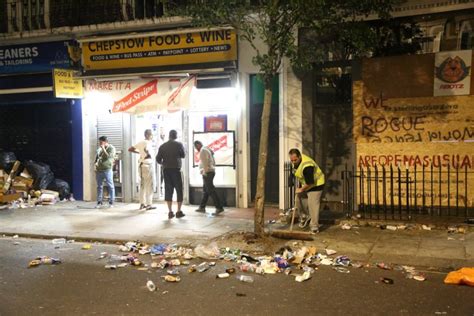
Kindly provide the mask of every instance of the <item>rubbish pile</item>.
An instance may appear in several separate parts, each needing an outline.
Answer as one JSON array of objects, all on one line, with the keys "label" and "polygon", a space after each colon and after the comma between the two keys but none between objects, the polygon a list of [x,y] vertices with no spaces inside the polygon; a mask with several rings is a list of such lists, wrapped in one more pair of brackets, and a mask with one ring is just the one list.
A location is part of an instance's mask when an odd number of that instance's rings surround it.
[{"label": "rubbish pile", "polygon": [[[318,252],[315,246],[304,246],[294,245],[299,248],[292,249],[288,246],[283,247],[272,255],[254,256],[243,252],[239,249],[219,248],[215,242],[205,245],[199,244],[194,249],[179,246],[175,244],[158,244],[148,245],[139,241],[130,241],[118,246],[117,250],[123,254],[114,254],[102,253],[97,260],[106,260],[104,267],[110,270],[132,266],[145,271],[161,271],[165,273],[161,277],[164,282],[181,282],[183,273],[201,273],[214,270],[217,279],[225,279],[234,274],[239,281],[251,283],[255,281],[250,274],[264,275],[282,273],[294,277],[296,282],[302,282],[311,279],[320,266],[330,266],[339,273],[351,273],[350,268],[375,267],[387,270],[399,270],[406,274],[407,278],[421,281],[425,280],[425,276],[409,266],[393,266],[382,263],[370,265],[352,261],[348,256],[340,255],[334,250],[328,248]],[[217,266],[217,259],[226,264]],[[148,288],[152,291],[153,285]]]},{"label": "rubbish pile", "polygon": [[71,195],[69,184],[65,181],[60,179],[55,179],[54,175],[49,166],[43,163],[29,160],[20,163],[12,152],[0,152],[0,204],[8,205],[11,208],[23,208],[32,207],[36,205],[48,205],[53,204],[60,200],[69,199]]}]

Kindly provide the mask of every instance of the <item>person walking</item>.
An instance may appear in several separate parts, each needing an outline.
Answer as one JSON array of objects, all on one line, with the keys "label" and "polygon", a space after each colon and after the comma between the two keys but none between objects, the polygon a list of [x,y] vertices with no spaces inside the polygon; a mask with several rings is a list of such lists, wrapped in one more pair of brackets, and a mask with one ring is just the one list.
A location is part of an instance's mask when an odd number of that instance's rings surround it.
[{"label": "person walking", "polygon": [[294,148],[289,151],[289,157],[293,167],[293,173],[299,182],[299,186],[296,190],[295,206],[299,214],[300,222],[299,227],[304,228],[309,224],[311,232],[315,233],[319,233],[319,221],[320,201],[325,182],[325,177],[323,172],[313,159],[303,154],[298,149]]},{"label": "person walking", "polygon": [[140,155],[139,162],[140,186],[139,198],[140,200],[140,210],[143,209],[149,210],[157,208],[152,205],[153,197],[153,174],[154,170],[153,161],[153,152],[152,143],[153,135],[151,129],[146,129],[144,133],[145,139],[141,141],[135,145],[130,147],[128,151],[132,153],[136,153]]},{"label": "person walking", "polygon": [[115,190],[113,180],[113,171],[112,171],[115,159],[116,151],[115,147],[111,144],[109,144],[106,136],[100,136],[99,139],[99,147],[96,152],[94,167],[96,173],[97,191],[97,203],[96,208],[101,208],[103,205],[103,182],[105,181],[108,189],[109,199],[109,207],[113,207],[114,202],[115,198]]},{"label": "person walking", "polygon": [[224,211],[222,204],[218,196],[214,185],[213,180],[215,176],[215,163],[214,154],[212,150],[206,146],[203,146],[202,142],[197,139],[194,143],[195,148],[199,153],[199,167],[203,180],[203,195],[198,209],[196,209],[196,212],[205,213],[206,209],[205,208],[210,195],[214,202],[216,208],[214,214],[216,215]]},{"label": "person walking", "polygon": [[158,164],[162,165],[163,171],[163,175],[165,186],[165,198],[168,208],[168,218],[170,219],[176,216],[175,215],[172,210],[172,202],[174,191],[176,189],[177,199],[177,208],[176,217],[181,218],[185,216],[181,209],[183,200],[183,184],[181,172],[182,160],[185,156],[184,145],[180,142],[176,141],[177,137],[177,130],[170,130],[169,135],[169,140],[160,146],[156,158]]}]

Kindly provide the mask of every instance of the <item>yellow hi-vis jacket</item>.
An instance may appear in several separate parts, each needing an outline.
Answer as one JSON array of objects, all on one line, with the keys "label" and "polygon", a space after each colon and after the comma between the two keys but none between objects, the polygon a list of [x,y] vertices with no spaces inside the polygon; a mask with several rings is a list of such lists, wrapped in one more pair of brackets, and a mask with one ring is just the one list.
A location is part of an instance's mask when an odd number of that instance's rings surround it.
[{"label": "yellow hi-vis jacket", "polygon": [[317,186],[323,185],[325,182],[325,178],[324,174],[320,168],[313,159],[303,154],[302,155],[302,160],[300,164],[296,170],[294,172],[295,177],[298,179],[303,187],[306,183],[303,171],[307,166],[314,167],[314,184],[308,189],[310,189]]}]

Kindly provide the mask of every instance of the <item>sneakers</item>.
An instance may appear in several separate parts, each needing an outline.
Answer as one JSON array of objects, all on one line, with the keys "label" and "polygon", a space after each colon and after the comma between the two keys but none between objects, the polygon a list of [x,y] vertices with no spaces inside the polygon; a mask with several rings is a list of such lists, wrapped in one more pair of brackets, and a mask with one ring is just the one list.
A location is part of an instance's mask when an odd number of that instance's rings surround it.
[{"label": "sneakers", "polygon": [[299,225],[297,225],[301,228],[303,228],[307,227],[311,220],[311,218],[309,217],[305,217],[307,218],[302,218],[300,221]]},{"label": "sneakers", "polygon": [[185,216],[185,215],[182,211],[178,211],[177,213],[176,211],[176,218],[181,218]]},{"label": "sneakers", "polygon": [[114,204],[109,202],[108,207],[110,208],[114,208]]},{"label": "sneakers", "polygon": [[310,230],[312,234],[318,234],[319,232],[319,227],[310,227]]},{"label": "sneakers", "polygon": [[206,212],[205,208],[203,208],[199,207],[199,208],[195,210],[195,212],[202,213],[206,213]]},{"label": "sneakers", "polygon": [[149,206],[145,206],[146,211],[147,210],[151,210],[156,209],[156,207],[151,205],[147,205]]},{"label": "sneakers", "polygon": [[222,208],[216,208],[215,213],[213,214],[217,215],[223,212],[225,210]]},{"label": "sneakers", "polygon": [[139,210],[147,209],[145,208],[147,207],[143,204],[140,204]]},{"label": "sneakers", "polygon": [[175,215],[171,210],[168,214],[168,219],[171,219],[175,217]]},{"label": "sneakers", "polygon": [[103,205],[103,203],[101,202],[97,202],[96,206],[94,207],[97,209],[101,208]]}]

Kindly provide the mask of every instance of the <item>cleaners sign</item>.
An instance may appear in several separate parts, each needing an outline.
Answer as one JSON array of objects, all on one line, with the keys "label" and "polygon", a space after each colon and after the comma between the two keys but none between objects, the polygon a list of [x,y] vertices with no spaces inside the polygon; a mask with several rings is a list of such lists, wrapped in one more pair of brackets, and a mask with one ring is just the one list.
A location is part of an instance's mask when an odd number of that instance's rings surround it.
[{"label": "cleaners sign", "polygon": [[155,33],[145,36],[109,39],[97,41],[93,40],[86,40],[82,42],[83,64],[85,70],[98,70],[124,68],[137,68],[187,64],[230,61],[237,60],[237,53],[236,32],[231,29],[203,29],[205,30],[182,33]]},{"label": "cleaners sign", "polygon": [[0,74],[29,73],[50,72],[55,68],[70,68],[72,61],[68,48],[69,43],[65,41],[56,42],[29,44],[5,46],[0,46]]}]

